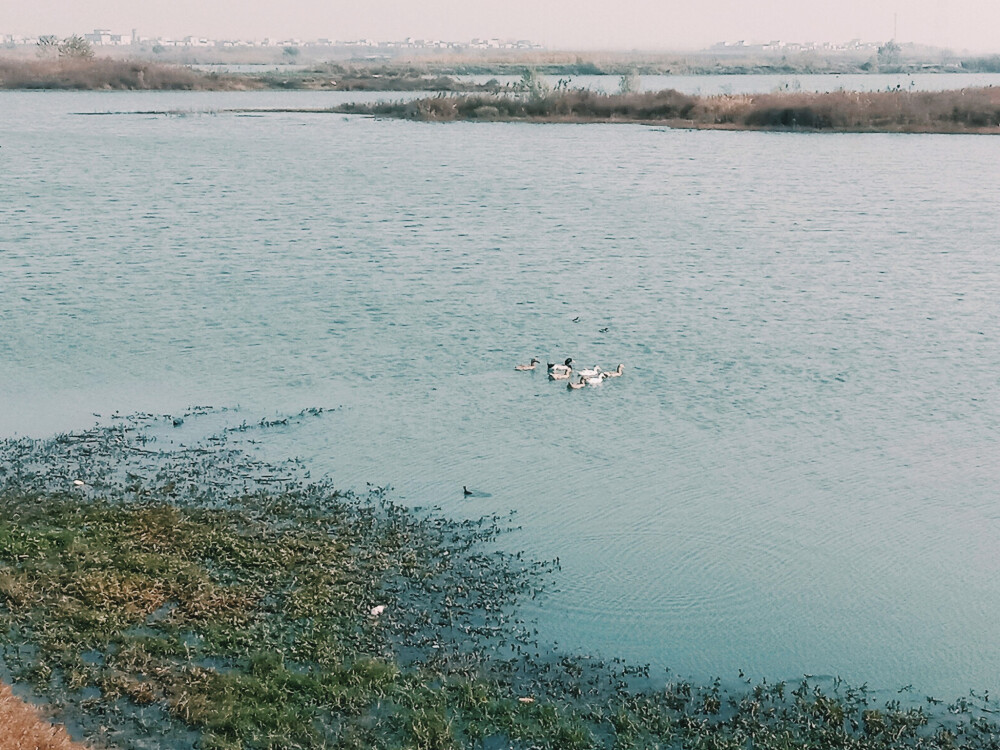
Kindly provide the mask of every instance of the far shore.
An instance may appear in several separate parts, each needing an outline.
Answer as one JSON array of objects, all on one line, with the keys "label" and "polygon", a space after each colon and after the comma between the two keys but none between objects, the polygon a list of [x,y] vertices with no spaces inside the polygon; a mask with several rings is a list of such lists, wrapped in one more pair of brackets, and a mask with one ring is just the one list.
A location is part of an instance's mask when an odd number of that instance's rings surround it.
[{"label": "far shore", "polygon": [[70,58],[19,60],[0,58],[0,89],[41,90],[211,90],[217,91],[262,89],[266,87],[252,78],[217,74],[207,74],[182,66],[158,64],[146,61],[118,60],[107,58],[82,59]]},{"label": "far shore", "polygon": [[808,75],[927,74],[1000,73],[1000,57],[966,59],[946,64],[914,58],[889,65],[853,58],[816,60],[810,57],[763,58],[702,55],[688,58],[671,55],[582,55],[553,54],[491,59],[455,58],[316,61],[303,65],[289,64],[297,55],[272,66],[241,65],[235,60],[217,64],[219,69],[205,70],[205,61],[192,58],[138,54],[134,57],[88,56],[31,56],[4,51],[0,53],[0,89],[107,90],[193,90],[208,91],[265,90],[434,92],[457,93],[509,93],[527,90],[526,84],[545,76],[559,76],[563,92],[568,90],[576,76],[610,76],[638,82],[638,76],[763,75],[786,76]]},{"label": "far shore", "polygon": [[210,91],[295,90],[337,91],[393,91],[498,92],[507,88],[495,80],[479,83],[462,81],[448,75],[423,71],[409,67],[385,67],[325,65],[306,70],[241,73],[207,72],[182,65],[161,63],[145,60],[126,60],[106,58],[64,58],[25,60],[0,57],[0,89],[39,90],[187,90]]}]

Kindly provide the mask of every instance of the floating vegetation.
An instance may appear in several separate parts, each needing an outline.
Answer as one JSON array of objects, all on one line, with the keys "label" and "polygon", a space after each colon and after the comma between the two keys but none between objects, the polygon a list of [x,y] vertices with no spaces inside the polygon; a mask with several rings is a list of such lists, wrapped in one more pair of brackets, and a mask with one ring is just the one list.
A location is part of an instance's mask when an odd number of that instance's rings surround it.
[{"label": "floating vegetation", "polygon": [[812,92],[786,92],[750,95],[691,96],[671,89],[654,92],[609,94],[580,89],[540,92],[525,96],[475,94],[440,96],[402,102],[351,103],[334,109],[339,112],[432,121],[481,120],[491,121],[656,123],[680,127],[735,129],[847,131],[852,132],[959,132],[1000,133],[1000,90],[989,87],[950,91]]},{"label": "floating vegetation", "polygon": [[380,487],[361,495],[340,491],[327,481],[309,481],[299,463],[264,464],[233,443],[251,432],[285,428],[289,423],[320,417],[322,409],[242,425],[181,444],[165,436],[186,433],[209,409],[175,417],[135,416],[87,431],[44,440],[10,439],[0,445],[0,667],[21,690],[47,702],[81,739],[118,747],[217,748],[627,748],[638,747],[737,748],[988,748],[1000,742],[988,696],[974,696],[946,707],[881,701],[866,690],[810,682],[747,685],[737,690],[654,678],[646,667],[565,656],[542,649],[516,611],[519,597],[536,594],[555,567],[497,551],[493,542],[510,521],[502,516],[459,522],[402,508]]}]

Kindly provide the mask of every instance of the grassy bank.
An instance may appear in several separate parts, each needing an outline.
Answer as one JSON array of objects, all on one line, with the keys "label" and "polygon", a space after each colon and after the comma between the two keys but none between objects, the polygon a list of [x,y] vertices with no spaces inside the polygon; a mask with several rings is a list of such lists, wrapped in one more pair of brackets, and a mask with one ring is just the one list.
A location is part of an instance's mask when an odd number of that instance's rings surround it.
[{"label": "grassy bank", "polygon": [[796,129],[871,132],[1000,132],[1000,89],[980,88],[939,92],[871,92],[781,93],[754,95],[691,96],[672,90],[644,93],[604,94],[581,89],[531,96],[485,95],[441,96],[414,101],[347,105],[336,111],[433,121],[619,122],[664,124],[681,127],[747,129]]},{"label": "grassy bank", "polygon": [[988,718],[988,700],[959,700],[938,714],[841,685],[750,683],[730,690],[651,676],[648,668],[563,656],[540,647],[516,613],[519,597],[534,596],[553,568],[497,551],[493,539],[507,524],[501,517],[461,523],[395,506],[380,488],[362,498],[307,479],[300,465],[264,465],[233,444],[235,438],[265,439],[267,431],[294,429],[294,421],[326,418],[317,409],[290,419],[237,426],[199,441],[169,420],[145,418],[45,441],[11,440],[0,444],[0,673],[7,669],[21,689],[47,701],[79,737],[113,747],[204,748],[707,748],[988,748],[1000,741],[1000,728]]},{"label": "grassy bank", "polygon": [[65,58],[42,60],[16,60],[0,58],[0,89],[141,90],[238,90],[263,88],[262,84],[251,79],[200,73],[189,68],[158,64],[153,62],[128,60]]}]

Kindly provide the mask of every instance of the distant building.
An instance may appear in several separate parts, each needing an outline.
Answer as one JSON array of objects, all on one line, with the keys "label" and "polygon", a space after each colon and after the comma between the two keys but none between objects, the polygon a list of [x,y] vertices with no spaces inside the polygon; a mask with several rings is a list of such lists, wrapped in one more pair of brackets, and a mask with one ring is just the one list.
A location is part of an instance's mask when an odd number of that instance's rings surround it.
[{"label": "distant building", "polygon": [[92,45],[97,46],[126,46],[132,44],[136,33],[134,29],[130,34],[117,34],[105,29],[95,29],[92,33],[84,34],[83,38]]}]

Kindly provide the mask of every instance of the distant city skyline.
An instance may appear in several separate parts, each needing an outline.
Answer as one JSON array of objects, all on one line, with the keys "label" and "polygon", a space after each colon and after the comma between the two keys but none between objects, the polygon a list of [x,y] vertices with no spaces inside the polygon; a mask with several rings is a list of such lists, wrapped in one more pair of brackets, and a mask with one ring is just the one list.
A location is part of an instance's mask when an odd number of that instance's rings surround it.
[{"label": "distant city skyline", "polygon": [[39,0],[0,13],[0,35],[80,34],[99,28],[125,34],[136,28],[140,36],[182,38],[188,36],[227,39],[295,38],[343,40],[370,39],[384,41],[411,38],[463,41],[478,38],[527,39],[551,49],[665,50],[701,49],[723,40],[762,42],[779,39],[800,42],[842,42],[850,39],[902,41],[980,52],[1000,52],[1000,3],[990,0],[843,0],[834,7],[819,0],[765,0],[753,4],[734,0],[619,0],[616,4],[605,0],[509,0],[503,4],[478,0],[427,0],[417,3],[394,0],[371,0],[365,4],[287,0],[279,5],[255,0],[168,0],[150,0],[142,5],[122,0],[79,0],[70,5],[58,0]]}]

